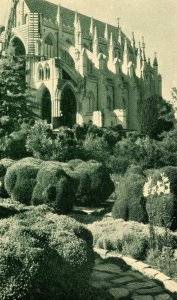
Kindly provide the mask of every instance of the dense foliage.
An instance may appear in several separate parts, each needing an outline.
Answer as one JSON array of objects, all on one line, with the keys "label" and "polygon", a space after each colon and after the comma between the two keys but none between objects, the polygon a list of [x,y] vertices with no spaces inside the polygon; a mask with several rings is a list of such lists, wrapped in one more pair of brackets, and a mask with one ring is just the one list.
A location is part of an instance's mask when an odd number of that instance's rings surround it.
[{"label": "dense foliage", "polygon": [[[152,176],[151,177],[152,182],[151,183],[152,188],[154,185],[153,193],[148,196],[146,206],[149,217],[153,225],[157,225],[162,226],[175,230],[177,229],[177,176],[177,168],[168,166],[151,172]],[[162,183],[162,177],[166,178],[166,183]],[[163,188],[163,184],[164,186],[166,188]]]},{"label": "dense foliage", "polygon": [[1,284],[0,295],[0,299],[4,300],[31,299],[68,299],[85,299],[88,287],[88,281],[91,274],[94,258],[92,246],[92,235],[88,230],[71,218],[63,216],[59,216],[55,214],[45,206],[34,208],[24,209],[12,218],[5,219],[0,221],[0,250],[1,254],[0,261],[0,280]]},{"label": "dense foliage", "polygon": [[146,210],[146,203],[145,199],[143,195],[143,189],[146,178],[141,169],[140,168],[132,167],[127,171],[120,181],[114,204],[112,210],[112,214],[114,218],[121,218],[127,221],[129,220],[141,222],[146,223],[148,220]]},{"label": "dense foliage", "polygon": [[34,205],[46,204],[55,209],[59,213],[69,213],[72,209],[74,204],[77,205],[94,207],[104,203],[114,190],[114,185],[105,166],[95,161],[91,161],[85,162],[81,160],[73,160],[66,163],[51,161],[43,161],[39,159],[29,158],[25,158],[15,162],[7,168],[3,164],[4,159],[0,165],[0,170],[2,174],[2,191],[8,195],[14,200],[27,205],[33,204]]},{"label": "dense foliage", "polygon": [[72,209],[75,202],[76,202],[76,198],[71,178],[64,170],[61,164],[56,162],[44,162],[40,167],[40,169],[37,175],[37,181],[35,186],[33,192],[31,199],[31,203],[35,205],[39,205],[44,203],[55,209],[58,213],[69,213]]},{"label": "dense foliage", "polygon": [[26,83],[26,74],[25,65],[26,63],[24,58],[20,57],[9,56],[5,58],[1,58],[0,63],[0,127],[6,130],[8,133],[13,131],[14,129],[18,128],[18,121],[26,117],[31,118],[32,116],[30,97],[29,98],[30,93]]},{"label": "dense foliage", "polygon": [[141,126],[141,133],[147,135],[151,138],[157,138],[160,133],[171,130],[173,128],[174,114],[171,104],[166,101],[161,97],[157,95],[156,96],[152,96],[146,99],[143,99],[140,104],[139,112],[139,119]]}]

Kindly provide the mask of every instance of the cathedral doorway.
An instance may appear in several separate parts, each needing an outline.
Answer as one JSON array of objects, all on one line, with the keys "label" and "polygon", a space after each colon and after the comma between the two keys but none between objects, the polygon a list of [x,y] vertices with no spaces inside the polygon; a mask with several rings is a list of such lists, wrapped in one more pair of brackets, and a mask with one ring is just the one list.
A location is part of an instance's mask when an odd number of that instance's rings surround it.
[{"label": "cathedral doorway", "polygon": [[63,91],[61,97],[60,107],[61,113],[61,118],[60,116],[61,121],[62,122],[60,122],[62,126],[66,126],[72,128],[73,126],[76,122],[76,116],[77,108],[76,99],[74,94],[71,88],[67,86]]},{"label": "cathedral doorway", "polygon": [[45,87],[42,94],[42,108],[41,110],[42,120],[46,120],[48,124],[51,124],[52,120],[51,115],[51,96],[49,90]]},{"label": "cathedral doorway", "polygon": [[25,56],[26,54],[25,46],[24,45],[22,41],[18,37],[14,37],[11,42],[9,46],[9,50],[10,54],[14,55],[15,56]]}]

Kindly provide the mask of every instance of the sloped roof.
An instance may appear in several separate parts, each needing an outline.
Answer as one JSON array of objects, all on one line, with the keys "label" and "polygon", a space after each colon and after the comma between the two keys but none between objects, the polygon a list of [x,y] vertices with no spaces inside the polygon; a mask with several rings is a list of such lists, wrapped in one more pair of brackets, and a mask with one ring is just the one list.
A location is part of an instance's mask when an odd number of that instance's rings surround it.
[{"label": "sloped roof", "polygon": [[[56,20],[58,5],[52,3],[48,1],[42,0],[25,0],[29,8],[32,13],[41,13],[47,19],[51,19],[52,22],[55,22]],[[61,7],[62,20],[65,26],[70,26],[72,29],[73,25],[75,16],[75,12],[67,8]],[[82,14],[78,13],[80,20],[82,30],[86,33],[89,34],[90,22],[91,18]],[[98,35],[100,37],[104,37],[105,25],[105,23],[101,21],[94,19],[93,21],[93,25],[97,27]],[[118,31],[117,27],[110,25],[108,25],[108,31],[113,33],[113,37],[114,41],[117,41],[118,35]]]}]

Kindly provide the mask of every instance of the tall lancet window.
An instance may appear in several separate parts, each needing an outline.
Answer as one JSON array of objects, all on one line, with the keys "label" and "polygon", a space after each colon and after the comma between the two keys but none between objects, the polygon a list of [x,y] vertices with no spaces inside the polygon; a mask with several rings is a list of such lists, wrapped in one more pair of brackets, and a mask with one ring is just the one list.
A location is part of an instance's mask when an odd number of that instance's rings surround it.
[{"label": "tall lancet window", "polygon": [[44,44],[44,54],[47,58],[48,59],[54,57],[54,39],[52,35],[53,34],[49,34],[46,38]]},{"label": "tall lancet window", "polygon": [[93,92],[90,91],[87,96],[87,113],[91,114],[91,112],[92,114],[95,108],[95,98]]}]

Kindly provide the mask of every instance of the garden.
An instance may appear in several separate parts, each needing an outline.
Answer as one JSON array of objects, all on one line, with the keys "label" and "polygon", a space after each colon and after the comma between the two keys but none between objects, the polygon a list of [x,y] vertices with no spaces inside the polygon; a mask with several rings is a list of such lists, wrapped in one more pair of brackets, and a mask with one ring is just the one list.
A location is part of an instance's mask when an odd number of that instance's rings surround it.
[{"label": "garden", "polygon": [[[51,126],[45,121],[35,119],[30,108],[30,96],[24,83],[23,62],[19,61],[17,66],[17,62],[1,65],[0,72],[0,108],[0,254],[0,299],[4,300],[73,299],[111,299],[106,294],[90,285],[90,281],[95,259],[94,247],[123,254],[145,262],[177,281],[177,133],[177,127],[172,108],[160,98],[157,102],[158,106],[153,108],[156,112],[156,121],[146,120],[141,115],[142,125],[142,133],[124,130],[120,125],[110,128],[99,128],[92,124],[76,125],[72,128],[61,127],[57,130],[52,130]],[[4,74],[8,74],[8,78],[13,79],[18,69],[22,71],[18,81],[11,80],[10,88]]]}]

